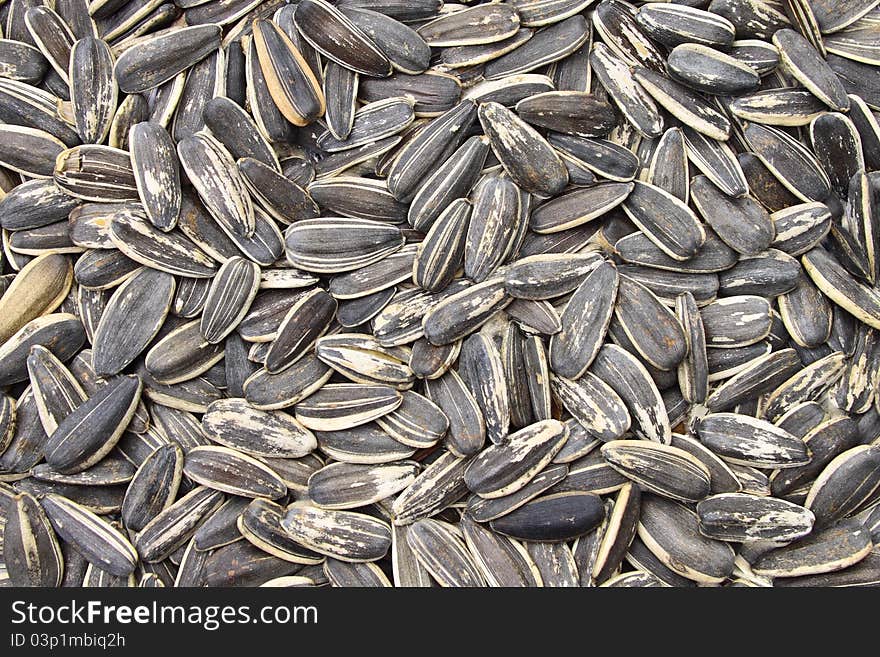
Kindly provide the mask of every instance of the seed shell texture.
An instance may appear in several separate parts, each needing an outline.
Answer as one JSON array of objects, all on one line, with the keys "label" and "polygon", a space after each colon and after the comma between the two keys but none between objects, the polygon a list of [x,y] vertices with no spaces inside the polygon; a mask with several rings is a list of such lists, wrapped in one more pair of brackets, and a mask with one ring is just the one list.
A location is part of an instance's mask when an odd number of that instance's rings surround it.
[{"label": "seed shell texture", "polygon": [[703,536],[699,530],[699,520],[697,514],[678,503],[658,497],[648,495],[643,497],[638,528],[638,536],[653,556],[676,574],[700,584],[718,585],[734,571],[734,552],[726,543]]},{"label": "seed shell texture", "polygon": [[700,461],[689,453],[676,447],[647,441],[612,441],[602,446],[601,451],[606,460],[623,475],[635,482],[642,488],[650,492],[684,503],[696,502],[707,496],[710,490],[710,472]]},{"label": "seed shell texture", "polygon": [[131,420],[141,395],[142,384],[138,376],[124,375],[104,386],[66,417],[47,441],[43,448],[47,463],[56,471],[69,474],[80,472],[96,464],[113,449]]},{"label": "seed shell texture", "polygon": [[117,81],[114,75],[114,61],[110,48],[105,41],[91,37],[87,37],[74,43],[70,52],[69,73],[72,107],[77,131],[84,143],[103,143],[109,132],[116,109],[118,92]]},{"label": "seed shell texture", "polygon": [[221,28],[215,24],[204,24],[151,36],[142,43],[132,46],[122,53],[116,61],[115,72],[117,83],[121,91],[132,94],[150,90],[173,78],[208,55],[220,46]]},{"label": "seed shell texture", "polygon": [[306,0],[297,6],[293,19],[297,29],[304,39],[324,56],[353,71],[367,76],[384,77],[391,74],[392,66],[387,56],[356,24],[337,8],[322,0]]},{"label": "seed shell texture", "polygon": [[301,503],[296,503],[288,507],[281,521],[281,527],[295,540],[311,550],[342,561],[355,563],[374,561],[383,557],[391,546],[391,529],[388,524],[365,514],[346,511],[321,509]]},{"label": "seed shell texture", "polygon": [[133,573],[138,558],[138,554],[132,544],[116,529],[106,521],[85,508],[61,495],[50,493],[42,498],[41,503],[55,530],[62,539],[73,545],[82,556],[90,563],[114,575],[123,576]]},{"label": "seed shell texture", "polygon": [[153,225],[161,230],[170,231],[176,224],[181,210],[182,196],[180,176],[180,167],[175,145],[167,131],[160,125],[149,122],[140,122],[131,127],[128,138],[134,174],[140,199],[145,212]]},{"label": "seed shell texture", "polygon": [[472,460],[465,471],[465,481],[469,489],[486,498],[495,498],[510,494],[523,487],[545,466],[549,463],[562,446],[567,438],[567,427],[561,422],[554,420],[546,420],[534,424],[510,435],[504,443],[488,447]]},{"label": "seed shell texture", "polygon": [[599,350],[590,371],[615,391],[624,402],[632,418],[634,432],[641,437],[668,445],[671,440],[671,428],[668,414],[659,391],[648,371],[637,358],[619,346],[612,344],[606,344]]},{"label": "seed shell texture", "polygon": [[551,196],[559,193],[568,182],[568,173],[558,156],[544,138],[515,114],[498,103],[488,102],[480,105],[478,112],[480,122],[489,140],[494,153],[514,182],[526,192],[542,196]]},{"label": "seed shell texture", "polygon": [[212,136],[199,132],[178,142],[177,150],[181,164],[188,177],[206,208],[225,231],[248,238],[254,231],[254,210],[250,196],[230,154],[222,144]]},{"label": "seed shell texture", "polygon": [[147,347],[160,330],[169,312],[175,288],[175,278],[169,274],[149,268],[145,268],[138,271],[117,288],[109,299],[96,329],[92,357],[93,366],[97,374],[102,376],[119,374]]},{"label": "seed shell texture", "polygon": [[184,466],[184,474],[194,481],[212,489],[244,497],[278,499],[286,493],[287,487],[277,474],[260,461],[240,451],[226,447],[205,446],[194,448],[187,453]]},{"label": "seed shell texture", "polygon": [[4,511],[3,551],[8,579],[13,586],[24,587],[59,587],[62,583],[65,566],[60,543],[43,509],[33,496],[25,492],[4,500]]},{"label": "seed shell texture", "polygon": [[569,300],[561,316],[562,330],[551,338],[549,352],[550,368],[554,373],[574,380],[580,377],[589,367],[601,347],[612,316],[618,288],[619,278],[616,267],[610,263],[603,263],[597,267],[583,280]]}]

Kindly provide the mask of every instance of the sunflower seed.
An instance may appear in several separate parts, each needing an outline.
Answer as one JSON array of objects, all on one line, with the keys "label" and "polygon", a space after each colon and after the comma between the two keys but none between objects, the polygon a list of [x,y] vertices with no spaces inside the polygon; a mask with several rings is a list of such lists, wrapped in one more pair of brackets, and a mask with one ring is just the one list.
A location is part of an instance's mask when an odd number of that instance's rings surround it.
[{"label": "sunflower seed", "polygon": [[59,542],[47,517],[37,500],[27,493],[12,496],[6,504],[3,538],[3,554],[9,581],[15,586],[27,586],[56,587],[62,584],[65,566]]},{"label": "sunflower seed", "polygon": [[71,544],[92,564],[116,576],[124,576],[133,572],[139,555],[131,544],[117,529],[90,511],[61,495],[50,493],[42,498],[41,503],[55,530],[62,539]]},{"label": "sunflower seed", "polygon": [[785,468],[800,466],[810,462],[811,454],[803,441],[787,432],[763,420],[733,413],[712,413],[702,418],[697,425],[696,430],[701,441],[713,451],[732,463],[757,467]]},{"label": "sunflower seed", "polygon": [[177,496],[182,478],[184,458],[183,451],[175,443],[159,447],[142,463],[128,485],[122,505],[121,515],[127,529],[134,532],[139,532],[154,518],[172,504]]},{"label": "sunflower seed", "polygon": [[845,521],[821,531],[818,531],[785,546],[770,551],[761,556],[752,566],[753,571],[759,575],[774,577],[796,577],[826,573],[842,569],[859,562],[869,554],[872,546],[869,533],[860,523],[853,521]]},{"label": "sunflower seed", "polygon": [[219,47],[221,31],[220,27],[214,23],[189,27],[152,36],[145,41],[128,49],[118,57],[115,67],[115,74],[120,90],[126,93],[139,93],[157,87],[204,58]]},{"label": "sunflower seed", "polygon": [[580,284],[570,299],[561,317],[562,331],[551,338],[549,354],[551,369],[558,375],[573,379],[579,378],[588,368],[601,347],[604,336],[611,318],[617,292],[619,278],[615,267],[609,263],[603,263],[594,269]]},{"label": "sunflower seed", "polygon": [[595,528],[605,518],[605,508],[598,496],[591,493],[571,492],[553,493],[534,499],[510,513],[490,522],[492,529],[498,532],[521,540],[553,542],[567,540],[586,534]]},{"label": "sunflower seed", "polygon": [[204,133],[199,132],[182,140],[178,144],[177,149],[181,164],[188,178],[196,190],[205,207],[226,232],[247,237],[254,232],[254,211],[247,190],[230,154],[220,142]]},{"label": "sunflower seed", "polygon": [[567,438],[567,426],[555,420],[546,420],[534,424],[509,436],[506,442],[488,447],[475,457],[468,466],[465,472],[465,481],[469,489],[486,498],[495,498],[507,495],[520,489],[530,481],[543,467],[549,463],[562,446]]},{"label": "sunflower seed", "polygon": [[846,91],[834,72],[821,56],[804,37],[793,30],[786,28],[774,33],[772,39],[780,54],[780,61],[784,70],[835,111],[846,111],[850,108]]},{"label": "sunflower seed", "polygon": [[392,496],[409,486],[413,482],[419,471],[418,466],[410,462],[400,462],[376,465],[366,465],[342,463],[333,463],[310,475],[308,484],[309,498],[319,507],[329,509],[350,509],[364,506]]},{"label": "sunflower seed", "polygon": [[123,376],[116,381],[106,385],[62,420],[43,448],[47,462],[55,470],[62,473],[73,473],[85,470],[99,461],[112,450],[130,421],[140,397],[142,385],[137,376]]},{"label": "sunflower seed", "polygon": [[488,138],[494,153],[514,182],[525,191],[536,195],[550,196],[559,193],[568,181],[568,175],[562,162],[544,138],[521,119],[498,103],[489,102],[481,104],[478,113],[480,122]]},{"label": "sunflower seed", "polygon": [[223,501],[223,494],[200,485],[160,511],[135,536],[135,545],[142,558],[148,562],[160,562],[190,539],[198,526],[206,517],[220,507]]},{"label": "sunflower seed", "polygon": [[669,421],[662,398],[648,372],[636,358],[623,349],[614,344],[605,344],[598,353],[592,367],[592,373],[614,390],[624,402],[634,423],[633,429],[638,435],[668,445],[672,436]]},{"label": "sunflower seed", "polygon": [[722,542],[705,537],[700,533],[698,517],[694,512],[679,504],[659,497],[649,495],[642,498],[641,513],[638,528],[638,535],[652,555],[677,575],[702,584],[719,584],[732,573],[734,566],[734,552],[729,546]]},{"label": "sunflower seed", "polygon": [[299,503],[289,506],[281,521],[281,527],[297,542],[314,551],[342,561],[358,563],[371,561],[384,557],[391,545],[391,534],[390,525],[364,514],[337,510],[325,510]]},{"label": "sunflower seed", "polygon": [[216,443],[240,450],[249,455],[273,458],[298,458],[311,452],[318,444],[313,434],[298,423],[293,417],[278,411],[262,411],[252,408],[242,399],[229,399],[213,402],[208,408],[202,419],[202,428],[206,436]]},{"label": "sunflower seed", "polygon": [[324,560],[322,556],[300,545],[287,534],[281,523],[286,511],[283,506],[264,499],[254,499],[244,508],[238,517],[236,523],[239,532],[249,542],[263,551],[285,561],[301,564],[317,564]]},{"label": "sunflower seed", "polygon": [[[491,61],[486,64],[483,75],[486,80],[498,80],[505,77],[533,71],[547,64],[558,61],[573,53],[587,41],[589,32],[586,20],[583,15],[576,15],[548,26],[538,31],[527,41],[518,48]],[[516,30],[509,33],[515,34]]]},{"label": "sunflower seed", "polygon": [[327,384],[304,400],[296,404],[295,411],[296,419],[307,428],[318,431],[344,431],[369,422],[389,413],[399,407],[403,400],[402,394],[389,386],[370,384]]},{"label": "sunflower seed", "polygon": [[875,504],[878,497],[877,489],[880,484],[880,450],[879,446],[861,445],[841,453],[832,460],[828,464],[814,481],[806,498],[805,506],[815,514],[817,526],[824,527],[838,520],[855,514]]}]

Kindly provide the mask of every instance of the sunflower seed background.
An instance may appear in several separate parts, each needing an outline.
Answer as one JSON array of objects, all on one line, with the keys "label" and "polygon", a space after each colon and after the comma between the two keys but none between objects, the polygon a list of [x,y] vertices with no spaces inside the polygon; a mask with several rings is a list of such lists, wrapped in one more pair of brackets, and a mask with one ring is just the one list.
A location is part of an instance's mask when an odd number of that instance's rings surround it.
[{"label": "sunflower seed background", "polygon": [[0,584],[191,586],[720,586],[877,585],[880,575],[880,231],[880,9],[876,0],[546,1],[403,2],[303,0],[67,1],[0,2],[0,549]]}]

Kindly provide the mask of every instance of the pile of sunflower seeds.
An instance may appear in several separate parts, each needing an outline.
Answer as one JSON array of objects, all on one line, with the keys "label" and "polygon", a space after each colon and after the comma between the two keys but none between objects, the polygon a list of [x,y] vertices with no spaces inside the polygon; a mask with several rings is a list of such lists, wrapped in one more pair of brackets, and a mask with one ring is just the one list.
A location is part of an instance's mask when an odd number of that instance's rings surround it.
[{"label": "pile of sunflower seeds", "polygon": [[458,4],[432,0],[49,0],[7,0],[0,3],[0,216],[3,268],[0,328],[0,583],[19,586],[866,586],[880,580],[880,359],[880,0],[691,0],[629,3],[622,0],[527,0]]}]

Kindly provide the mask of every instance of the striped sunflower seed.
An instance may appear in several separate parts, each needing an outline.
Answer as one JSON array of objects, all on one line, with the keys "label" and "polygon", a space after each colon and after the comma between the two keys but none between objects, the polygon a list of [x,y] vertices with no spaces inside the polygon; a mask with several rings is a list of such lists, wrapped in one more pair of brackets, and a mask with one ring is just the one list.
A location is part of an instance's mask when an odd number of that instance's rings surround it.
[{"label": "striped sunflower seed", "polygon": [[106,521],[85,508],[63,496],[49,493],[42,498],[41,503],[54,529],[61,538],[74,546],[81,555],[90,563],[116,576],[124,576],[133,572],[139,555],[130,542],[116,529]]},{"label": "striped sunflower seed", "polygon": [[260,461],[240,451],[226,447],[202,446],[192,449],[187,453],[184,465],[184,472],[190,479],[211,489],[245,497],[278,499],[286,493],[287,487],[276,473]]},{"label": "striped sunflower seed", "polygon": [[366,514],[335,510],[326,510],[301,503],[296,503],[288,507],[281,521],[281,527],[296,541],[309,549],[332,558],[347,562],[368,562],[382,558],[391,547],[391,530],[389,525]]},{"label": "striped sunflower seed", "polygon": [[121,514],[125,527],[131,531],[139,532],[154,518],[172,504],[176,497],[182,480],[184,455],[180,447],[175,444],[169,444],[158,448],[144,460],[129,483],[122,503]]},{"label": "striped sunflower seed", "polygon": [[322,509],[354,509],[391,497],[409,486],[415,479],[419,472],[419,466],[411,462],[401,461],[400,462],[374,465],[341,463],[333,463],[315,472],[309,477],[308,486],[309,499]]},{"label": "striped sunflower seed", "polygon": [[23,492],[4,501],[6,506],[3,536],[3,556],[9,581],[15,586],[57,587],[62,584],[65,565],[58,539],[43,509],[34,497]]}]

